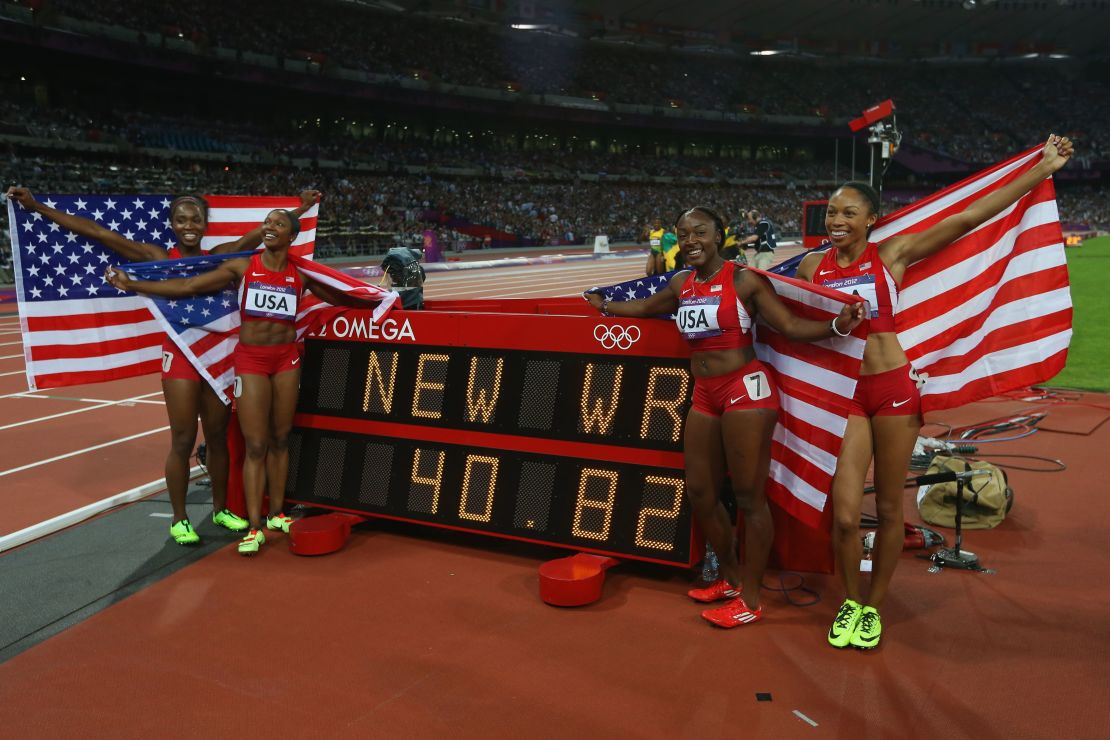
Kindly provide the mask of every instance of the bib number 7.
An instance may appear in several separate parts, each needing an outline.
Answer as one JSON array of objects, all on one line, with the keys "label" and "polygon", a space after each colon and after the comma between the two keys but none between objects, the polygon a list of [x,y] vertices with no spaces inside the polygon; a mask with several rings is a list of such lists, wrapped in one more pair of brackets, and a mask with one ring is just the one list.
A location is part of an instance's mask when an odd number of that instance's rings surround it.
[{"label": "bib number 7", "polygon": [[743,376],[742,379],[750,399],[757,401],[771,396],[771,388],[765,373],[763,370]]}]

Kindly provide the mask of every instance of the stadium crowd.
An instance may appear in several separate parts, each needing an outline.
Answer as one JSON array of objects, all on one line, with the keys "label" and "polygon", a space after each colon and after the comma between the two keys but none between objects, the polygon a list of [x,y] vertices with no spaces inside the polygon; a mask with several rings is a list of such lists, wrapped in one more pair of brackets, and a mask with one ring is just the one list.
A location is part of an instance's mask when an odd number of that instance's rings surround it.
[{"label": "stadium crowd", "polygon": [[[30,156],[11,149],[2,170],[4,182],[31,184],[38,192],[275,193],[298,192],[311,186],[325,193],[321,227],[321,238],[331,235],[340,246],[357,239],[342,239],[340,235],[368,237],[378,243],[415,241],[425,227],[478,224],[511,235],[522,244],[580,243],[602,233],[615,240],[638,240],[644,225],[656,217],[670,221],[685,203],[708,202],[731,216],[756,206],[769,215],[784,233],[798,233],[801,200],[816,196],[819,191],[779,186],[732,186],[722,183],[649,183],[593,181],[551,181],[438,175],[356,174],[343,169],[296,168],[250,164],[232,167],[181,158],[172,160],[137,155],[124,164],[117,159],[94,155]],[[448,244],[457,244],[462,238],[454,233],[443,235]]]},{"label": "stadium crowd", "polygon": [[[1110,134],[1107,130],[1110,96],[1104,83],[1079,79],[1060,85],[1064,70],[1002,65],[952,66],[890,63],[874,64],[740,56],[734,48],[712,54],[517,31],[454,19],[387,13],[349,3],[314,3],[311,23],[272,23],[273,18],[299,18],[307,12],[302,2],[275,0],[265,4],[196,0],[165,4],[126,0],[49,0],[44,13],[136,29],[158,37],[183,38],[204,54],[216,47],[315,62],[325,69],[343,67],[395,78],[421,78],[445,87],[467,86],[667,108],[686,108],[768,115],[806,116],[815,121],[841,122],[880,100],[894,97],[907,134],[906,142],[967,162],[986,163],[1038,142],[1044,130],[1058,130],[1083,143],[1085,158],[1110,158]],[[1014,105],[1015,100],[1036,101],[1028,105]]]},{"label": "stadium crowd", "polygon": [[[326,192],[318,240],[321,253],[333,255],[419,242],[424,229],[435,228],[450,249],[488,245],[582,243],[601,233],[615,240],[638,240],[645,225],[658,217],[666,222],[691,201],[709,204],[733,220],[752,207],[765,213],[785,237],[799,233],[802,201],[822,197],[849,173],[816,156],[814,145],[726,144],[706,138],[690,144],[662,125],[657,136],[640,132],[628,140],[550,131],[550,126],[477,131],[446,117],[441,127],[392,121],[380,111],[371,123],[289,112],[261,117],[183,113],[175,96],[145,96],[108,76],[97,90],[51,85],[52,106],[0,80],[0,135],[10,137],[0,179],[44,192],[293,193],[311,187]],[[323,70],[341,67],[402,79],[420,78],[449,93],[455,85],[585,98],[597,102],[805,117],[812,126],[837,126],[878,100],[895,97],[905,143],[970,165],[995,161],[1033,143],[1058,123],[1082,144],[1081,164],[1110,157],[1105,121],[1110,119],[1110,97],[1102,84],[1075,79],[1062,86],[1059,71],[1006,65],[941,66],[749,57],[603,42],[512,30],[449,19],[386,13],[347,3],[314,4],[313,23],[270,23],[272,17],[296,18],[305,13],[303,4],[282,0],[265,4],[193,0],[161,5],[128,0],[48,0],[38,4],[43,24],[65,17],[144,31],[152,45],[165,38],[186,40],[202,55],[218,48],[312,61]],[[1095,188],[1062,188],[1059,194],[1062,221],[1105,229],[1110,223],[1110,208]],[[940,185],[919,177],[915,185],[922,194]],[[1037,105],[1013,105],[1019,99],[1036,100]]]},{"label": "stadium crowd", "polygon": [[[512,237],[495,234],[489,245],[584,244],[600,233],[618,241],[640,241],[644,226],[658,216],[668,223],[681,208],[692,202],[707,203],[732,220],[754,207],[773,220],[781,235],[798,235],[802,201],[822,198],[828,188],[773,186],[739,186],[721,182],[644,183],[612,181],[565,181],[400,173],[356,174],[342,168],[300,168],[245,164],[232,167],[184,158],[169,159],[136,155],[124,163],[113,157],[67,154],[64,159],[49,155],[29,156],[14,149],[8,150],[1,178],[6,182],[30,185],[39,192],[149,192],[156,193],[289,194],[313,187],[325,192],[318,237],[320,254],[330,256],[382,251],[399,244],[418,244],[425,229],[437,229],[440,241],[450,249],[483,247],[483,238],[466,227],[478,225]],[[1062,221],[1110,229],[1110,207],[1095,188],[1061,190],[1059,197]],[[911,197],[901,192],[886,203],[889,209]]]}]

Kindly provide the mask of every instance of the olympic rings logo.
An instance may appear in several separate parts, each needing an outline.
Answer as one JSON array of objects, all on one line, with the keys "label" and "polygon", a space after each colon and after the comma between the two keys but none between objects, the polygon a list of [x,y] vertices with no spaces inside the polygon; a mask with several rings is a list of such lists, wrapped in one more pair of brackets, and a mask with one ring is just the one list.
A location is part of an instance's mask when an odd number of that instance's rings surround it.
[{"label": "olympic rings logo", "polygon": [[608,326],[603,324],[595,325],[593,336],[605,349],[615,349],[627,350],[642,337],[640,330],[637,326],[624,327],[619,325]]}]

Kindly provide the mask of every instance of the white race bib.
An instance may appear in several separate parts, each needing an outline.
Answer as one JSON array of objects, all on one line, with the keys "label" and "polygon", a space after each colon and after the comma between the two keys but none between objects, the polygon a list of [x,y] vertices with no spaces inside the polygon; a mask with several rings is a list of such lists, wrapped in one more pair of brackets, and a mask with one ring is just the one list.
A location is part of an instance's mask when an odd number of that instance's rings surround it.
[{"label": "white race bib", "polygon": [[867,302],[871,319],[879,317],[879,305],[877,296],[875,276],[871,273],[834,280],[826,281],[822,283],[825,287],[834,289],[849,295],[856,295],[862,298]]},{"label": "white race bib", "polygon": [[720,296],[685,298],[680,303],[676,316],[676,323],[681,334],[688,339],[699,339],[721,335],[721,331],[718,320],[718,311],[720,307]]},{"label": "white race bib", "polygon": [[297,295],[296,290],[292,285],[282,286],[260,283],[248,283],[244,308],[247,315],[262,318],[293,320],[296,316],[297,306]]}]

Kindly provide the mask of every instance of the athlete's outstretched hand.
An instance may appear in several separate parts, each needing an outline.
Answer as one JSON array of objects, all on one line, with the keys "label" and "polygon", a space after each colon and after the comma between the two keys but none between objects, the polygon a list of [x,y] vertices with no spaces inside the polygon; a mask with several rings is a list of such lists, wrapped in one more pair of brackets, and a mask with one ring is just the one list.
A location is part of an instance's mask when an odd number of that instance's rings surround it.
[{"label": "athlete's outstretched hand", "polygon": [[1050,174],[1056,172],[1069,161],[1074,151],[1073,144],[1068,137],[1052,134],[1048,138],[1043,150],[1042,162],[1047,168]]},{"label": "athlete's outstretched hand", "polygon": [[32,193],[28,188],[16,187],[10,187],[6,192],[7,197],[19,203],[25,210],[32,210],[32,205],[36,202]]}]

